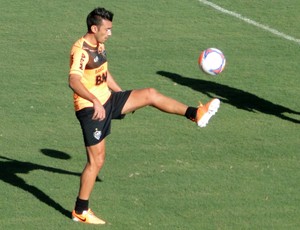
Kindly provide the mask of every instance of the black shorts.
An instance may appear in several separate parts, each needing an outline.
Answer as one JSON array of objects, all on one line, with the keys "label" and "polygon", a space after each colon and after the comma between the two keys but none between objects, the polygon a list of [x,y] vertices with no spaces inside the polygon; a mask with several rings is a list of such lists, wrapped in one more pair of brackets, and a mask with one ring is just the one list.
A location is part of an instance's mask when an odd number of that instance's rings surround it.
[{"label": "black shorts", "polygon": [[97,120],[93,120],[92,117],[94,112],[94,108],[92,107],[85,108],[76,112],[76,116],[80,123],[83,135],[85,146],[91,146],[100,143],[106,136],[110,134],[111,128],[111,119],[122,119],[126,116],[120,113],[122,110],[131,92],[132,91],[123,91],[121,92],[113,92],[107,102],[103,105],[106,111],[106,115],[105,119],[101,121]]}]

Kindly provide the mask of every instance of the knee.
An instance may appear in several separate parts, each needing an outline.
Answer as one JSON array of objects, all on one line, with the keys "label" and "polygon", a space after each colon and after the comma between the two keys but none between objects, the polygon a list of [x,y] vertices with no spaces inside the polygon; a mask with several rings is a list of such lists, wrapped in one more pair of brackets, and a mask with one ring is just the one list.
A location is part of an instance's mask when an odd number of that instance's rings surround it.
[{"label": "knee", "polygon": [[103,158],[105,157],[102,157],[98,158],[95,162],[95,167],[98,169],[96,170],[100,170],[104,164],[105,159]]},{"label": "knee", "polygon": [[95,174],[95,175],[99,173],[101,170],[104,164],[104,161],[96,161],[92,162],[88,162],[87,165],[87,169],[89,169],[91,173]]},{"label": "knee", "polygon": [[97,154],[97,156],[95,157],[90,155],[88,162],[89,165],[91,170],[94,171],[98,171],[96,172],[100,171],[104,164],[105,160],[105,153],[100,153],[102,154]]},{"label": "knee", "polygon": [[159,94],[159,92],[154,88],[147,88],[147,97],[150,102],[150,104],[154,104],[153,103]]},{"label": "knee", "polygon": [[148,92],[150,95],[156,94],[159,92],[154,88],[147,88]]}]

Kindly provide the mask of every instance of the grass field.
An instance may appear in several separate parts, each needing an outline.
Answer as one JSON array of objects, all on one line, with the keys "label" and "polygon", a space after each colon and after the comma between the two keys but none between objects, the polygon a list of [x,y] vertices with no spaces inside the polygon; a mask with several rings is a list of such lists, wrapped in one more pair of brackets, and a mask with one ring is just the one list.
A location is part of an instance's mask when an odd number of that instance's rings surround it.
[{"label": "grass field", "polygon": [[[0,19],[1,50],[0,157],[0,229],[135,229],[299,229],[300,223],[300,125],[300,64],[300,45],[297,41],[300,37],[300,4],[299,0],[267,1],[211,0],[214,4],[294,38],[290,40],[218,10],[198,0],[122,1],[112,0],[94,1],[14,1],[0,0],[2,8]],[[99,176],[104,181],[96,183],[90,202],[91,208],[109,222],[106,226],[92,226],[75,223],[69,218],[77,193],[80,174],[85,163],[85,157],[81,131],[73,112],[72,93],[67,84],[70,47],[86,31],[85,18],[89,11],[100,4],[115,13],[113,35],[106,45],[111,73],[124,89],[153,87],[164,93],[189,105],[197,105],[198,101],[206,102],[213,97],[219,97],[222,102],[220,110],[205,129],[200,129],[184,118],[161,113],[150,107],[138,111],[124,120],[113,122],[112,132],[107,141],[107,162]],[[201,72],[196,63],[200,52],[207,47],[216,47],[223,51],[227,59],[227,65],[221,76],[211,77]]]}]

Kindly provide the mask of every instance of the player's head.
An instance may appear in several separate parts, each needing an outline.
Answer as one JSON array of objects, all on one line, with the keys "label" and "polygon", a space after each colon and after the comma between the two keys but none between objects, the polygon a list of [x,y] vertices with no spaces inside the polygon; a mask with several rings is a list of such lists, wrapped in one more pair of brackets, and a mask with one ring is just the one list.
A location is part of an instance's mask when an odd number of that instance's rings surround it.
[{"label": "player's head", "polygon": [[97,26],[101,26],[103,21],[103,20],[107,20],[111,22],[112,22],[113,18],[113,13],[109,11],[104,8],[99,7],[97,8],[96,8],[92,11],[91,11],[87,17],[86,21],[87,25],[87,28],[89,33],[92,32],[92,27],[93,25]]}]

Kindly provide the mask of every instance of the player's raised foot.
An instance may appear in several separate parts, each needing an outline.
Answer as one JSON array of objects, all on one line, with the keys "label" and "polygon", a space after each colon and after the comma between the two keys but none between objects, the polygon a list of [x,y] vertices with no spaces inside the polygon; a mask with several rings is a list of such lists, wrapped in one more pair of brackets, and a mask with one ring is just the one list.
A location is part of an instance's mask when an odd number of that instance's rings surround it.
[{"label": "player's raised foot", "polygon": [[220,107],[220,100],[216,98],[214,99],[213,99],[204,105],[200,104],[198,108],[196,118],[196,122],[199,127],[205,127],[208,123],[211,117],[217,112],[219,107]]},{"label": "player's raised foot", "polygon": [[73,221],[85,223],[90,224],[102,224],[102,225],[106,223],[105,221],[95,216],[95,215],[90,208],[86,211],[82,211],[84,212],[81,214],[77,214],[74,209],[72,212],[72,217]]}]

